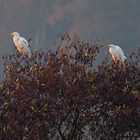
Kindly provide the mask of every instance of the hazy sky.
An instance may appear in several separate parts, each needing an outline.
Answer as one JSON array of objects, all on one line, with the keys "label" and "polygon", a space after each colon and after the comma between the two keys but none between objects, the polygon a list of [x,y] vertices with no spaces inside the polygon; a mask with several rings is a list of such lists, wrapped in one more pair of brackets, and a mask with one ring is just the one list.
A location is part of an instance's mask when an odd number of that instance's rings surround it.
[{"label": "hazy sky", "polygon": [[12,53],[14,48],[11,39],[7,36],[5,34],[10,32],[17,31],[23,36],[27,39],[31,37],[33,42],[33,49],[38,48],[55,48],[55,41],[57,41],[57,36],[59,33],[63,33],[67,31],[71,34],[76,33],[80,36],[82,40],[93,42],[97,38],[106,43],[111,43],[120,45],[126,54],[130,52],[135,50],[140,44],[140,0],[0,0],[0,56],[6,53]]}]

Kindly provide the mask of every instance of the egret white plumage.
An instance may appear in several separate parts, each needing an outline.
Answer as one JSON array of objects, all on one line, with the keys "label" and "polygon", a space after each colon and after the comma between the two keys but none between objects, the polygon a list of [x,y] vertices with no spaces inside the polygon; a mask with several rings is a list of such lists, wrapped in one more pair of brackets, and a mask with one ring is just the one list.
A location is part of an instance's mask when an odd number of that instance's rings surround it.
[{"label": "egret white plumage", "polygon": [[113,44],[110,44],[106,46],[109,47],[109,51],[111,55],[113,60],[115,63],[119,63],[124,64],[125,60],[127,59],[124,54],[123,50],[118,46]]},{"label": "egret white plumage", "polygon": [[14,44],[19,52],[25,56],[28,57],[29,60],[31,57],[31,52],[29,48],[29,45],[25,38],[21,37],[19,33],[18,32],[14,32],[10,34],[13,38],[13,40]]}]

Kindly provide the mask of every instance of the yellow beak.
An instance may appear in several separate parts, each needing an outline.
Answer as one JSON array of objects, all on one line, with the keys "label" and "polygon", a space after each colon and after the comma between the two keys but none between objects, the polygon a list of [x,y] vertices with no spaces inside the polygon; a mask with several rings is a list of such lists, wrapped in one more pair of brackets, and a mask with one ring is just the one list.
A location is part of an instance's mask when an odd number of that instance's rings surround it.
[{"label": "yellow beak", "polygon": [[106,48],[110,48],[110,45],[109,44],[105,44],[104,47]]},{"label": "yellow beak", "polygon": [[12,33],[7,34],[10,36],[12,36]]},{"label": "yellow beak", "polygon": [[12,34],[10,33],[3,33],[7,36],[12,36]]}]

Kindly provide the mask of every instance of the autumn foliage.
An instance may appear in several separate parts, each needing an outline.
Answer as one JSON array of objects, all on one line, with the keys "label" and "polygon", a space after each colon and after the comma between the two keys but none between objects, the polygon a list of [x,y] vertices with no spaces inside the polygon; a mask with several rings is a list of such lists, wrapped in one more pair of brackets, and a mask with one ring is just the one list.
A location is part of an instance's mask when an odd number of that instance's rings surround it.
[{"label": "autumn foliage", "polygon": [[124,67],[121,68],[112,62],[108,62],[107,57],[96,67],[94,67],[94,63],[99,52],[102,47],[102,45],[97,42],[90,44],[83,42],[75,35],[72,39],[66,34],[62,37],[59,45],[55,51],[49,51],[43,52],[38,50],[33,51],[32,58],[28,60],[17,53],[16,55],[4,56],[5,66],[4,73],[5,71],[5,78],[0,88],[0,139],[3,140],[80,140],[84,139],[89,140],[108,140],[128,138],[137,139],[140,135],[140,51],[138,51],[129,55]]}]

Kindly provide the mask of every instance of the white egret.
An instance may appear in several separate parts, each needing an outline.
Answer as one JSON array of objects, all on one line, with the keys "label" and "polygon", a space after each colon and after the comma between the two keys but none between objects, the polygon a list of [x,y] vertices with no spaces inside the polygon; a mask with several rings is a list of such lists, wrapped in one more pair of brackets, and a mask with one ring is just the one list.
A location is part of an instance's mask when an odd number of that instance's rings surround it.
[{"label": "white egret", "polygon": [[25,38],[21,37],[18,32],[14,32],[10,34],[13,38],[13,40],[14,44],[19,52],[25,56],[30,59],[31,57],[31,52],[29,48],[29,45]]},{"label": "white egret", "polygon": [[120,47],[116,45],[110,44],[106,46],[109,47],[109,51],[111,55],[113,60],[115,63],[118,63],[121,64],[119,63],[124,64],[125,60],[127,59],[124,54],[124,53]]}]

